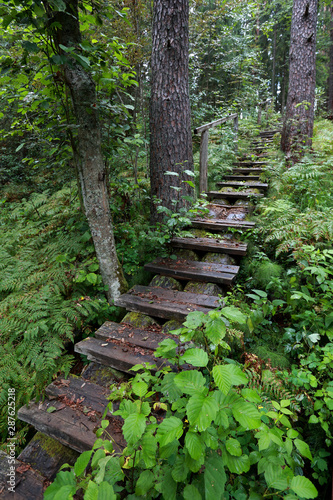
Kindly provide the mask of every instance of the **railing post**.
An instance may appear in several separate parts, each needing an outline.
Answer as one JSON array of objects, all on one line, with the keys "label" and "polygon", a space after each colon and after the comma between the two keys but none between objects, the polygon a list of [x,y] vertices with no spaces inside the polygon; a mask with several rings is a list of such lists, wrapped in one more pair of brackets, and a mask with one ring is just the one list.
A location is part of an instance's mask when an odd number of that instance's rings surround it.
[{"label": "railing post", "polygon": [[234,132],[235,140],[234,138],[235,146],[235,150],[237,153],[238,149],[238,114],[237,114],[234,119]]},{"label": "railing post", "polygon": [[207,180],[208,168],[207,170],[208,162],[208,142],[209,128],[201,133],[200,154],[200,171],[199,186],[199,190],[200,194],[207,191]]}]

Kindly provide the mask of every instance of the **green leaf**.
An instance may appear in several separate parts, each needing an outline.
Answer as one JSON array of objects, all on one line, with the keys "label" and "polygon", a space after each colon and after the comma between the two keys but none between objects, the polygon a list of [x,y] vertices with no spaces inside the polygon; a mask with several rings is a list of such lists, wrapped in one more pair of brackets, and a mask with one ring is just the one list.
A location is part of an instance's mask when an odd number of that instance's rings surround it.
[{"label": "green leaf", "polygon": [[98,499],[96,500],[116,500],[116,496],[113,489],[112,485],[105,481],[104,481],[99,485],[98,492]]},{"label": "green leaf", "polygon": [[171,470],[167,470],[164,476],[162,483],[162,491],[163,499],[168,500],[176,500],[177,483],[176,483],[172,477],[172,475]]},{"label": "green leaf", "polygon": [[226,326],[224,322],[220,317],[214,318],[213,317],[209,317],[206,323],[205,328],[205,332],[208,339],[212,344],[216,345],[225,337],[226,333]]},{"label": "green leaf", "polygon": [[238,456],[237,457],[242,455],[242,451],[240,443],[238,440],[231,438],[229,438],[226,442],[226,448],[229,453],[234,456]]},{"label": "green leaf", "polygon": [[180,357],[180,364],[188,363],[192,365],[193,366],[199,367],[203,367],[207,366],[208,362],[208,356],[206,352],[202,349],[198,348],[192,348],[186,350],[183,356]]},{"label": "green leaf", "polygon": [[255,406],[252,404],[243,400],[238,400],[232,407],[232,412],[235,419],[246,429],[253,429],[258,428],[261,424],[261,419],[260,414]]},{"label": "green leaf", "polygon": [[134,393],[135,394],[139,397],[141,398],[143,397],[147,394],[148,390],[148,384],[144,382],[136,382],[132,384],[132,389]]},{"label": "green leaf", "polygon": [[198,490],[194,485],[190,484],[185,487],[183,491],[183,496],[185,500],[202,500],[202,497]]},{"label": "green leaf", "polygon": [[122,430],[124,437],[128,444],[135,444],[141,437],[146,427],[146,417],[142,414],[137,413],[133,413],[126,418],[123,426]]},{"label": "green leaf", "polygon": [[192,395],[198,393],[207,392],[207,388],[205,386],[206,381],[202,373],[196,370],[192,370],[188,371],[185,371],[178,374],[174,377],[174,381],[177,386],[183,391],[183,393]]},{"label": "green leaf", "polygon": [[161,383],[161,393],[168,398],[169,402],[173,402],[179,399],[183,394],[182,390],[177,385],[174,380],[176,375],[175,373],[169,373],[165,374]]},{"label": "green leaf", "polygon": [[205,460],[204,480],[205,494],[205,500],[222,500],[225,489],[226,477],[223,460],[216,452]]},{"label": "green leaf", "polygon": [[86,489],[84,497],[85,500],[98,500],[98,490],[99,488],[97,484],[91,480],[89,480],[87,489]]},{"label": "green leaf", "polygon": [[262,399],[256,390],[251,389],[247,388],[243,388],[245,389],[242,389],[241,393],[243,397],[253,403],[262,403]]},{"label": "green leaf", "polygon": [[144,470],[140,475],[136,483],[135,492],[136,496],[145,496],[147,492],[151,489],[154,483],[155,478],[154,474],[150,471],[148,470]]},{"label": "green leaf", "polygon": [[90,460],[92,454],[92,450],[88,451],[86,451],[81,454],[76,461],[74,467],[74,471],[76,475],[76,476],[80,476],[83,473],[87,466]]},{"label": "green leaf", "polygon": [[204,324],[206,320],[206,314],[200,311],[193,311],[187,315],[186,320],[183,324],[186,327],[194,330],[198,328]]},{"label": "green leaf", "polygon": [[214,366],[212,371],[215,383],[224,394],[227,395],[232,385],[248,384],[248,380],[246,376],[238,366],[229,364],[231,365],[222,365]]},{"label": "green leaf", "polygon": [[185,437],[185,444],[187,448],[189,453],[193,459],[198,460],[204,453],[206,447],[199,434],[195,432],[189,431],[188,431]]},{"label": "green leaf", "polygon": [[108,457],[109,459],[106,465],[105,472],[104,480],[108,482],[109,484],[113,485],[117,483],[119,481],[123,480],[124,476],[123,470],[121,468],[118,457]]},{"label": "green leaf", "polygon": [[199,431],[203,431],[209,427],[211,423],[215,418],[216,414],[218,410],[218,404],[214,398],[214,394],[212,393],[207,396],[203,394],[196,394],[191,397],[188,402],[186,406],[187,414],[189,422],[193,426],[197,426]]},{"label": "green leaf", "polygon": [[157,439],[161,445],[159,446],[164,446],[170,443],[176,439],[179,439],[183,433],[183,422],[177,417],[173,416],[166,418],[159,424],[156,435]]},{"label": "green leaf", "polygon": [[[74,495],[76,491],[76,479],[73,471],[59,471],[53,483],[48,487],[44,493],[44,500],[54,500],[58,492],[63,488],[64,496],[61,498],[64,500],[71,498],[69,495]],[[60,500],[62,499],[58,497]]]},{"label": "green leaf", "polygon": [[88,273],[86,276],[87,281],[92,284],[96,284],[98,280],[98,276],[94,273]]},{"label": "green leaf", "polygon": [[181,483],[185,482],[188,474],[189,470],[185,463],[185,456],[183,455],[178,455],[172,469],[172,475],[173,479],[177,482],[181,482]]},{"label": "green leaf", "polygon": [[316,488],[311,481],[303,476],[295,476],[294,478],[293,476],[290,486],[292,490],[293,490],[295,494],[302,498],[308,499],[312,499],[317,497],[318,496],[318,492]]},{"label": "green leaf", "polygon": [[249,471],[251,464],[249,456],[246,455],[242,455],[238,457],[232,455],[226,452],[225,451],[222,455],[225,464],[228,468],[231,473],[237,474],[239,475]]},{"label": "green leaf", "polygon": [[247,317],[247,316],[242,313],[239,309],[233,306],[228,306],[230,307],[225,307],[221,310],[221,314],[231,321],[242,324],[246,323]]},{"label": "green leaf", "polygon": [[294,442],[295,445],[298,450],[301,454],[303,456],[311,460],[313,460],[313,458],[308,444],[301,440],[297,439],[295,439]]},{"label": "green leaf", "polygon": [[149,468],[153,467],[156,463],[157,440],[156,437],[152,435],[148,432],[143,436],[142,441],[142,449],[141,454],[142,458],[144,461],[147,468]]},{"label": "green leaf", "polygon": [[57,409],[57,408],[53,406],[49,406],[51,407],[48,407],[46,411],[48,412],[46,413],[52,413],[58,410]]}]

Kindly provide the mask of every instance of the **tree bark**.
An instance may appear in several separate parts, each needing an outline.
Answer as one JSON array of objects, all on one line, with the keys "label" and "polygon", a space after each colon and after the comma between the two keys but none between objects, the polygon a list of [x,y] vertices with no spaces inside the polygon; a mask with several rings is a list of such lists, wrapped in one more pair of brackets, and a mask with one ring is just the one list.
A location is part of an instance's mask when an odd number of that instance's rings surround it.
[{"label": "tree bark", "polygon": [[282,150],[286,153],[286,157],[291,159],[292,163],[297,162],[304,153],[305,147],[311,147],[312,142],[314,115],[315,89],[315,83],[316,35],[317,11],[317,0],[294,0],[293,7],[291,29],[290,59],[289,74],[289,84],[286,111],[282,134],[281,143]]},{"label": "tree bark", "polygon": [[[153,223],[161,220],[161,215],[157,213],[154,197],[161,200],[161,204],[169,209],[173,208],[172,199],[178,199],[177,209],[186,205],[183,195],[193,195],[193,189],[184,181],[192,179],[184,174],[184,170],[193,170],[192,143],[188,75],[188,31],[189,9],[188,0],[154,0],[154,8],[151,67],[152,71],[150,112],[150,172],[152,201],[151,208],[151,217]],[[177,173],[179,177],[164,175],[168,170]],[[172,185],[181,188],[179,192],[172,190]]]},{"label": "tree bark", "polygon": [[329,60],[329,68],[328,89],[328,115],[331,120],[333,120],[333,5],[331,5],[330,10],[330,37]]},{"label": "tree bark", "polygon": [[[77,144],[79,179],[86,216],[92,236],[103,282],[108,288],[106,294],[110,303],[117,298],[126,288],[127,284],[117,257],[113,232],[113,228],[107,191],[105,166],[101,148],[101,135],[95,83],[87,70],[72,57],[70,57],[64,67],[65,82],[69,89],[73,105],[74,113],[78,127]],[[45,2],[48,12],[51,17],[49,25],[59,26],[50,32],[58,52],[64,53],[59,46],[76,47],[78,55],[80,50],[78,45],[81,41],[78,7],[78,0],[65,0],[67,10],[63,12],[51,12],[49,3]]]}]

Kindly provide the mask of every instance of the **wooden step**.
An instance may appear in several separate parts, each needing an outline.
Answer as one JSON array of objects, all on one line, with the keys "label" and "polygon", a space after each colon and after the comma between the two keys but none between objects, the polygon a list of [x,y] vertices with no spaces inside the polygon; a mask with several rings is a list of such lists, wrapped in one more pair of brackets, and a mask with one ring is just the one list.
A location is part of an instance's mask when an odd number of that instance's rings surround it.
[{"label": "wooden step", "polygon": [[214,238],[196,238],[173,238],[170,243],[171,246],[175,248],[181,248],[207,252],[215,252],[234,255],[246,255],[247,249],[247,245],[239,242],[234,242],[226,240]]},{"label": "wooden step", "polygon": [[192,227],[195,228],[218,232],[222,231],[224,232],[230,228],[245,229],[253,228],[255,226],[255,222],[248,221],[226,220],[212,220],[208,221],[202,220],[193,220],[192,223]]},{"label": "wooden step", "polygon": [[257,167],[267,166],[267,162],[265,161],[258,161],[252,160],[248,160],[246,161],[242,161],[237,163],[237,166],[240,167],[247,167],[247,166],[256,168]]},{"label": "wooden step", "polygon": [[200,262],[183,259],[179,259],[175,260],[171,259],[156,259],[155,261],[145,264],[144,269],[150,272],[172,277],[177,279],[199,281],[231,285],[235,279],[236,275],[239,270],[239,266],[222,265],[214,263]]},{"label": "wooden step", "polygon": [[264,170],[263,168],[257,167],[241,168],[235,167],[232,169],[232,173],[235,174],[260,174],[265,171]]},{"label": "wooden step", "polygon": [[222,198],[234,200],[241,199],[248,199],[253,197],[255,198],[259,198],[264,196],[264,194],[260,193],[248,193],[243,191],[235,192],[225,192],[215,191],[211,191],[206,193],[208,199],[212,199],[216,198],[217,199]]},{"label": "wooden step", "polygon": [[159,287],[143,286],[136,285],[125,294],[121,295],[115,302],[115,305],[126,308],[131,311],[140,312],[153,316],[166,319],[175,319],[183,321],[190,312],[197,310],[207,313],[209,310],[217,308],[221,306],[218,297],[210,296],[202,294],[196,294],[165,289]]},{"label": "wooden step", "polygon": [[224,175],[223,177],[229,180],[242,181],[255,181],[259,180],[260,176],[258,175],[253,176],[251,175]]},{"label": "wooden step", "polygon": [[253,183],[249,182],[236,181],[222,182],[224,181],[220,182],[217,182],[216,185],[222,187],[244,187],[260,189],[268,189],[268,183],[254,182]]},{"label": "wooden step", "polygon": [[[108,403],[107,396],[109,392],[105,388],[82,379],[69,377],[69,379],[58,379],[47,388],[48,397],[42,402],[31,402],[26,406],[19,409],[18,418],[32,425],[38,430],[80,453],[91,449],[96,439],[96,431],[100,426],[102,415]],[[118,417],[113,417],[109,411],[106,417],[110,423],[106,430],[114,438],[114,451],[121,452],[126,445],[122,435],[122,420]],[[52,412],[47,410],[51,408]]]},{"label": "wooden step", "polygon": [[[0,451],[0,498],[3,500],[43,500],[45,487],[47,487],[46,478],[33,469],[28,465],[18,460],[11,462],[12,458],[3,451]],[[10,466],[14,466],[15,469],[14,492],[8,489],[12,485],[7,481],[10,481],[9,471],[10,473]]]},{"label": "wooden step", "polygon": [[[159,325],[153,326],[148,329],[141,329],[125,324],[119,324],[112,322],[105,322],[100,329],[95,332],[96,338],[88,338],[76,344],[74,348],[76,352],[86,355],[90,361],[94,361],[121,371],[131,373],[130,369],[137,364],[147,363],[156,365],[155,371],[166,365],[171,366],[166,360],[154,357],[154,352],[160,343],[167,338],[171,338],[178,343],[180,338],[171,334],[162,333]],[[176,369],[176,367],[171,368]]]}]

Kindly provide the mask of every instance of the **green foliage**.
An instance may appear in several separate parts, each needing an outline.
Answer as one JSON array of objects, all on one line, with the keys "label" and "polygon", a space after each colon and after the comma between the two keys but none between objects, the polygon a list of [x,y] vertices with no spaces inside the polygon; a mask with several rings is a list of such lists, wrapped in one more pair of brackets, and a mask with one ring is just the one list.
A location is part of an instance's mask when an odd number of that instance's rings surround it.
[{"label": "green foliage", "polygon": [[13,386],[16,390],[16,402],[17,408],[26,403],[44,388],[59,371],[68,374],[73,362],[73,357],[64,353],[66,344],[74,341],[74,337],[78,332],[89,333],[93,324],[99,324],[114,314],[115,308],[107,304],[88,227],[80,215],[72,188],[67,187],[52,194],[48,192],[34,194],[20,202],[4,202],[2,206],[0,244],[0,323],[1,337],[0,385],[1,417],[0,422],[2,437],[6,438],[6,409],[7,389]]},{"label": "green foliage", "polygon": [[[313,460],[310,450],[297,430],[293,429],[291,418],[295,419],[290,400],[272,401],[268,408],[257,390],[248,387],[249,379],[239,364],[223,357],[221,353],[229,351],[224,339],[229,322],[245,323],[247,318],[234,306],[210,312],[206,315],[198,311],[189,314],[182,328],[173,332],[180,339],[181,345],[169,338],[161,343],[155,355],[165,357],[175,366],[192,362],[192,370],[171,371],[169,366],[154,373],[149,366],[138,365],[132,369],[137,373],[129,383],[113,387],[111,401],[120,401],[119,409],[112,414],[124,418],[123,434],[128,444],[120,458],[105,456],[103,449],[96,451],[92,463],[92,472],[88,474],[83,470],[87,463],[87,457],[80,457],[76,465],[67,473],[66,482],[72,493],[82,487],[85,492],[84,498],[89,498],[88,489],[92,482],[98,487],[100,481],[106,481],[122,496],[129,498],[138,497],[171,499],[180,496],[215,500],[225,498],[238,500],[241,494],[246,498],[262,498],[266,496],[300,494],[305,498],[316,498],[318,493],[311,481],[301,475],[305,460]],[[95,473],[102,468],[105,460],[118,462],[118,477],[108,481],[105,474]],[[55,495],[59,488],[63,488],[63,477],[60,472],[55,482],[47,489],[46,494]],[[98,440],[95,447],[103,446],[102,440]]]}]

